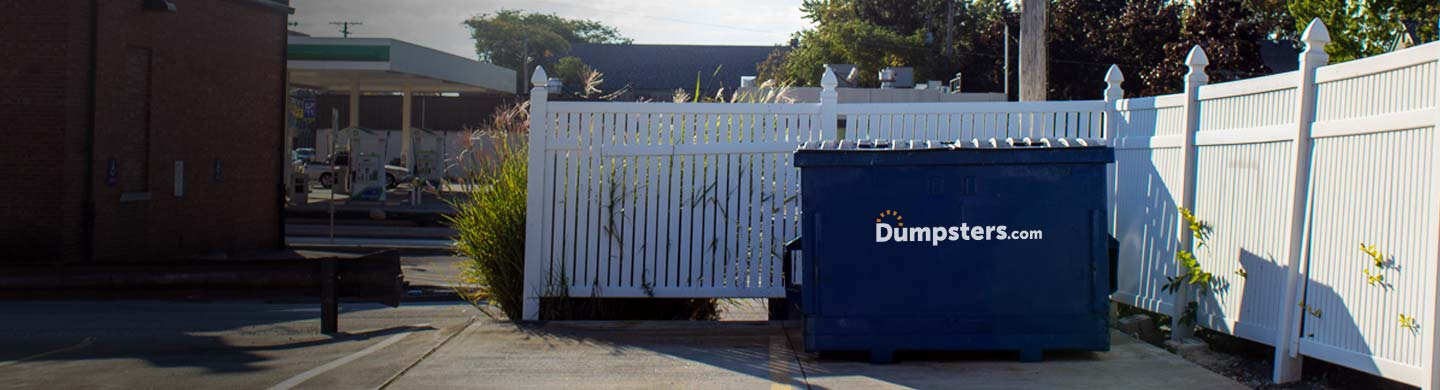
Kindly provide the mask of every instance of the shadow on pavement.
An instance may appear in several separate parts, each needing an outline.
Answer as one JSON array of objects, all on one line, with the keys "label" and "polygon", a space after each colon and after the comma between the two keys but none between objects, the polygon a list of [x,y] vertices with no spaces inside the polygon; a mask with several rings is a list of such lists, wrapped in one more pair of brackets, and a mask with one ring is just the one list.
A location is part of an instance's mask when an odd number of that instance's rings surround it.
[{"label": "shadow on pavement", "polygon": [[750,387],[765,383],[811,389],[907,387],[912,388],[1143,388],[1190,389],[1241,388],[1239,384],[1152,346],[1113,331],[1111,352],[1046,351],[1043,363],[1021,363],[1016,351],[897,352],[895,364],[870,364],[865,352],[813,354],[803,352],[800,328],[797,322],[625,322],[574,321],[531,324],[491,323],[472,329],[439,354],[441,362],[425,365],[410,384],[414,389],[462,382],[451,372],[463,367],[481,367],[499,383],[525,383],[549,387],[583,386],[598,381],[619,387],[667,384],[679,386],[702,383],[734,387]]},{"label": "shadow on pavement", "polygon": [[[345,333],[330,336],[319,334],[318,304],[270,304],[258,302],[235,302],[211,303],[136,301],[27,301],[23,302],[0,302],[0,312],[6,313],[0,324],[0,363],[0,374],[20,363],[51,361],[74,361],[98,359],[140,359],[155,367],[198,367],[213,373],[251,372],[265,369],[257,364],[272,359],[263,353],[369,340],[401,333],[435,329],[428,326],[396,326]],[[386,308],[377,304],[342,304],[341,327],[346,328],[343,315]]]}]

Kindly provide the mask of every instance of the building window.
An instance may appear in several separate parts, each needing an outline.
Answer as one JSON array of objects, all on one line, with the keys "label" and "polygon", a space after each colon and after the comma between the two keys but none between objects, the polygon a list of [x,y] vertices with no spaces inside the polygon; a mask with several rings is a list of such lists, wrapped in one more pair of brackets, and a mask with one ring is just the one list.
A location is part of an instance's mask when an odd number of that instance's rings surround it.
[{"label": "building window", "polygon": [[116,144],[118,165],[118,186],[123,193],[149,192],[151,120],[151,93],[153,56],[150,48],[131,46],[127,47],[124,79],[119,103],[120,107],[119,136]]}]

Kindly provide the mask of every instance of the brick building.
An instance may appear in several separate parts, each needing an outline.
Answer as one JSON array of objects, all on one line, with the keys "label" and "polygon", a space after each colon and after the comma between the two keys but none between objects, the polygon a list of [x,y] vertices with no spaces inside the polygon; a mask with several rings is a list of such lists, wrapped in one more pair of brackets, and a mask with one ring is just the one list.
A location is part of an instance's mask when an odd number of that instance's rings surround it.
[{"label": "brick building", "polygon": [[0,265],[141,261],[276,250],[282,246],[281,195],[287,15],[292,12],[286,0],[80,0],[74,1],[0,1],[0,124],[0,183]]}]

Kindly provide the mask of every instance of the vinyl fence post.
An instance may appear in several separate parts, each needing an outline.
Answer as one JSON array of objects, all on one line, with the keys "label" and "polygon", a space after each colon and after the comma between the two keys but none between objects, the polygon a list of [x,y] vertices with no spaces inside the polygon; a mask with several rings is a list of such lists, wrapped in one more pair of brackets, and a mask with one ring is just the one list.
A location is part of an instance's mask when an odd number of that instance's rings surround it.
[{"label": "vinyl fence post", "polygon": [[1124,77],[1117,65],[1112,64],[1107,71],[1104,77],[1107,87],[1104,91],[1103,95],[1105,107],[1104,139],[1115,139],[1115,132],[1118,127],[1118,120],[1114,117],[1118,110],[1116,108],[1116,102],[1124,97],[1124,92],[1122,86]]},{"label": "vinyl fence post", "polygon": [[1301,37],[1307,46],[1299,56],[1295,133],[1293,139],[1291,158],[1291,197],[1288,207],[1290,224],[1288,235],[1289,247],[1287,253],[1285,290],[1281,304],[1282,310],[1275,340],[1275,354],[1272,380],[1277,383],[1291,382],[1300,379],[1302,359],[1298,352],[1298,336],[1305,311],[1302,306],[1305,299],[1300,296],[1308,261],[1308,207],[1310,171],[1312,154],[1312,133],[1317,101],[1315,76],[1317,68],[1326,64],[1329,59],[1323,48],[1330,40],[1327,29],[1317,17],[1309,25]]},{"label": "vinyl fence post", "polygon": [[[1424,346],[1423,351],[1428,351],[1423,355],[1422,364],[1428,371],[1428,384],[1422,387],[1428,389],[1440,389],[1440,369],[1435,368],[1440,359],[1440,346],[1437,340],[1440,336],[1434,325],[1421,328],[1424,333],[1422,340]],[[1427,304],[1430,314],[1428,318],[1423,318],[1418,321],[1426,321],[1431,324],[1440,324],[1440,269],[1436,269],[1429,277],[1429,286]],[[1440,178],[1435,177],[1436,173],[1432,169],[1431,186],[1432,193],[1440,193]],[[1440,131],[1440,105],[1434,108],[1435,119],[1433,131]],[[1440,80],[1440,54],[1435,59],[1436,63],[1435,80]],[[1431,97],[1440,94],[1440,85],[1431,84]],[[1440,155],[1440,142],[1432,146],[1432,155]],[[1430,253],[1434,255],[1440,255],[1440,247]],[[1440,246],[1440,242],[1433,241],[1429,244]],[[1428,261],[1434,262],[1436,258],[1432,257]]]},{"label": "vinyl fence post", "polygon": [[[1195,205],[1197,167],[1195,137],[1199,127],[1199,117],[1200,111],[1198,95],[1199,88],[1208,83],[1209,79],[1204,69],[1208,66],[1208,59],[1202,48],[1196,44],[1188,54],[1185,61],[1189,71],[1185,77],[1184,98],[1184,128],[1182,134],[1182,167],[1181,195],[1179,206],[1193,212]],[[1187,284],[1178,290],[1171,315],[1172,340],[1180,341],[1193,337],[1192,326],[1183,324],[1181,320],[1193,300],[1194,288]],[[1176,251],[1193,251],[1193,236],[1185,222],[1177,222],[1178,245]]]},{"label": "vinyl fence post", "polygon": [[547,94],[548,76],[542,67],[537,66],[531,80],[533,86],[531,90],[530,105],[528,155],[526,223],[523,288],[523,301],[522,320],[527,321],[539,321],[540,301],[540,294],[544,287],[545,277],[545,263],[541,256],[541,248],[545,240],[540,217],[544,211],[545,200],[543,188],[545,182],[543,161],[550,124],[547,103]]},{"label": "vinyl fence post", "polygon": [[[1107,145],[1116,146],[1119,121],[1117,102],[1125,95],[1122,86],[1124,77],[1117,65],[1111,64],[1104,77],[1107,87],[1103,93],[1104,102],[1103,113],[1104,111],[1103,133],[1101,138],[1105,140]],[[1116,212],[1115,199],[1117,191],[1116,180],[1118,163],[1111,163],[1106,172],[1107,204],[1110,208],[1108,218],[1111,237],[1115,236],[1114,229],[1116,225]],[[1109,304],[1108,319],[1113,326],[1118,320],[1118,305],[1112,300]],[[1111,273],[1118,274],[1116,270],[1112,269]]]},{"label": "vinyl fence post", "polygon": [[820,93],[820,122],[822,127],[820,128],[822,140],[843,139],[845,135],[837,133],[839,117],[837,112],[838,96],[836,89],[838,85],[838,81],[833,72],[827,66],[823,72],[821,82],[822,90]]},{"label": "vinyl fence post", "polygon": [[1315,126],[1315,70],[1329,61],[1329,56],[1325,54],[1325,43],[1331,42],[1331,35],[1319,19],[1311,20],[1301,39],[1305,44],[1305,52],[1300,53],[1299,84],[1296,89],[1295,142],[1290,149],[1290,200],[1289,208],[1290,226],[1289,238],[1291,247],[1287,250],[1284,280],[1284,301],[1279,302],[1283,309],[1274,344],[1274,383],[1299,380],[1301,358],[1299,352],[1300,322],[1305,314],[1305,296],[1300,296],[1300,289],[1305,283],[1305,271],[1309,256],[1309,239],[1305,226],[1309,225],[1308,208],[1310,181],[1310,156],[1312,144],[1309,131]]}]

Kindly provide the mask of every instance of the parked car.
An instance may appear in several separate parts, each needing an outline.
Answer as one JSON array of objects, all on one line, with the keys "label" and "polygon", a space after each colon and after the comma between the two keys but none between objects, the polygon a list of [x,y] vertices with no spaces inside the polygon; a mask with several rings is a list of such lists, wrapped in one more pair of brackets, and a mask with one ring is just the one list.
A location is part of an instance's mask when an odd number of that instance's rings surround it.
[{"label": "parked car", "polygon": [[[327,189],[332,188],[335,182],[334,169],[340,167],[349,167],[349,152],[341,151],[333,154],[323,161],[313,161],[303,162],[303,172],[317,179],[320,185]],[[410,180],[410,171],[406,168],[401,166],[386,164],[384,168],[386,172],[386,182],[388,188],[396,188],[401,182]]]},{"label": "parked car", "polygon": [[311,162],[314,158],[315,152],[314,148],[303,147],[301,148],[295,148],[292,152],[292,161],[297,161],[303,163],[307,163]]}]

